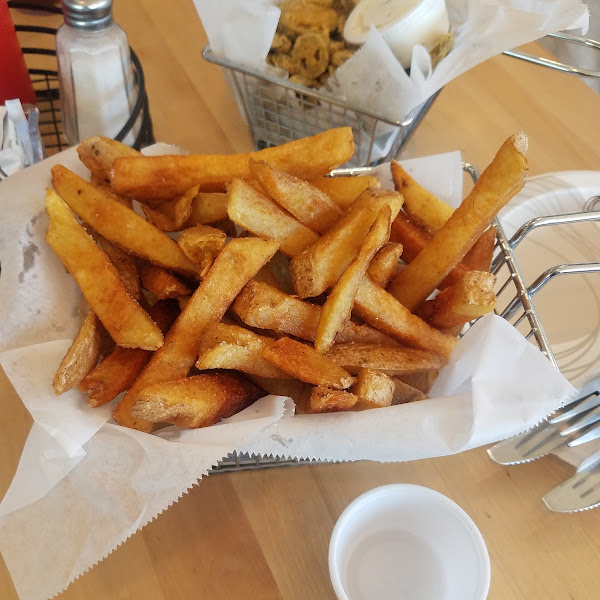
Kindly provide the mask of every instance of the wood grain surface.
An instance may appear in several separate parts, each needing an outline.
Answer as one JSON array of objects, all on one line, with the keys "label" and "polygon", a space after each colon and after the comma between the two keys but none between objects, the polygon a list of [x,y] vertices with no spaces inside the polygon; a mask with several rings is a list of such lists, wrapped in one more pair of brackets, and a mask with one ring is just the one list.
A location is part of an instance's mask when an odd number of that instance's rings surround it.
[{"label": "wood grain surface", "polygon": [[[335,522],[347,504],[364,491],[386,483],[407,482],[429,486],[452,498],[468,512],[480,529],[488,547],[493,568],[489,600],[596,600],[600,595],[600,510],[568,515],[553,514],[543,507],[540,496],[571,475],[574,469],[552,456],[527,465],[508,468],[493,464],[482,447],[456,456],[405,463],[383,464],[364,462],[345,464],[288,467],[210,476],[59,596],[60,600],[140,599],[175,600],[194,598],[227,599],[335,599],[327,568],[328,541]],[[486,165],[505,138],[521,129],[529,135],[531,175],[561,170],[600,169],[600,97],[575,78],[502,56],[483,63],[446,86],[400,155],[404,158],[461,149],[464,159],[481,168]],[[117,0],[114,13],[143,63],[157,140],[176,144],[192,152],[223,153],[250,150],[250,137],[220,70],[200,58],[206,37],[191,0]],[[4,375],[0,373],[1,418],[0,432],[0,497],[4,494],[15,471],[32,420]],[[17,599],[9,574],[0,558],[0,599]],[[51,25],[57,18],[28,14],[22,18]]]}]

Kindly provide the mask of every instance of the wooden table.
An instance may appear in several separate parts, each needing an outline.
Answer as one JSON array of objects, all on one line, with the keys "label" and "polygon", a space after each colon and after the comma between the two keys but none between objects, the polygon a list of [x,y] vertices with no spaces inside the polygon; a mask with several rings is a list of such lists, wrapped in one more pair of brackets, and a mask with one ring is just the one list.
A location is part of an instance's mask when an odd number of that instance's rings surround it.
[{"label": "wooden table", "polygon": [[[366,490],[391,482],[410,482],[434,488],[460,504],[473,517],[487,543],[493,568],[489,600],[596,600],[600,593],[600,510],[562,516],[548,511],[539,500],[544,493],[571,475],[574,469],[553,457],[509,469],[491,462],[482,448],[456,456],[396,464],[361,463],[291,467],[210,476],[61,595],[61,600],[130,599],[177,600],[191,598],[334,599],[327,568],[328,541],[335,522],[349,502]],[[500,56],[470,71],[445,88],[401,154],[406,157],[459,149],[466,160],[485,167],[505,137],[522,129],[529,135],[531,174],[574,169],[598,169],[600,165],[600,97],[574,78]],[[157,139],[197,152],[236,152],[250,149],[250,138],[219,69],[203,61],[200,53],[207,40],[190,0],[130,0],[116,4],[116,20],[124,27],[144,67]],[[2,373],[0,384],[3,412],[0,427],[0,497],[8,488],[32,420]],[[17,597],[4,564],[0,559],[0,598],[12,600]]]}]

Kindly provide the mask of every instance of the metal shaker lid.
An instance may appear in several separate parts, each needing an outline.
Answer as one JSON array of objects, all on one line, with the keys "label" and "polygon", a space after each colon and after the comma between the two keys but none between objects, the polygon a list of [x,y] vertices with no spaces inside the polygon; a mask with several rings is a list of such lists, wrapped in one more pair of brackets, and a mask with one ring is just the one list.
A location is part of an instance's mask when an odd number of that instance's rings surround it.
[{"label": "metal shaker lid", "polygon": [[65,24],[71,27],[80,29],[91,30],[103,29],[108,26],[113,22],[112,15],[112,0],[62,0],[62,7]]}]

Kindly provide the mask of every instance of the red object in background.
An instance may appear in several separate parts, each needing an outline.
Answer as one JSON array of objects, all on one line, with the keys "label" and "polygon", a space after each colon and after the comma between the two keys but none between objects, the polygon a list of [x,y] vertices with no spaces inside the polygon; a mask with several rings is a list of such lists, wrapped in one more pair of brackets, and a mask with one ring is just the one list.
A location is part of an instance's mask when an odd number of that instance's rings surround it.
[{"label": "red object in background", "polygon": [[6,0],[0,0],[0,106],[7,100],[18,98],[23,103],[36,104],[36,98],[29,74],[17,37],[15,29]]}]

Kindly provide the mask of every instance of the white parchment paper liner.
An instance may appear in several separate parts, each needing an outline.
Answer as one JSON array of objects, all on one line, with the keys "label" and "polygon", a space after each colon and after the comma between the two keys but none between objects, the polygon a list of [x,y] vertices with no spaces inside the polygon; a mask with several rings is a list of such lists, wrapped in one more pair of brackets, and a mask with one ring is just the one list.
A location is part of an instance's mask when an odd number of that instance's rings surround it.
[{"label": "white parchment paper liner", "polygon": [[[401,461],[453,453],[500,439],[529,428],[574,394],[574,389],[535,348],[507,323],[494,315],[481,320],[461,342],[437,382],[430,400],[391,408],[349,414],[294,416],[291,400],[271,395],[215,427],[187,432],[171,426],[152,436],[125,429],[110,422],[111,406],[90,410],[77,390],[55,398],[51,386],[53,374],[86,313],[78,289],[44,241],[46,222],[43,188],[50,184],[50,167],[58,162],[85,175],[74,148],[17,174],[0,183],[0,205],[4,210],[0,226],[0,353],[0,362],[35,421],[25,446],[15,478],[0,507],[0,548],[22,600],[37,600],[55,595],[178,499],[222,457],[237,448],[260,454],[331,460],[356,460]],[[460,200],[462,176],[459,153],[405,161],[412,175],[455,206]],[[150,153],[173,152],[173,148],[158,144]],[[391,184],[385,167],[379,167],[384,185]]]}]

